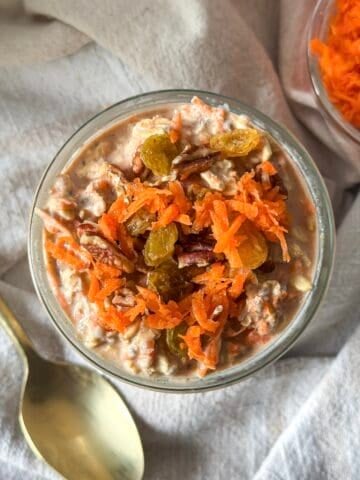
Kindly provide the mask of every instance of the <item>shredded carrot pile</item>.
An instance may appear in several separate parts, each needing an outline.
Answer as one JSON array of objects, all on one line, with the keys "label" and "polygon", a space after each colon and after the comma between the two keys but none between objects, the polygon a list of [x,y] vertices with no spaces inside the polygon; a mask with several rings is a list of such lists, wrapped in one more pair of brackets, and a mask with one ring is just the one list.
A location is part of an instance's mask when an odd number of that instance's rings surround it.
[{"label": "shredded carrot pile", "polygon": [[[218,192],[209,191],[192,203],[187,196],[181,183],[177,181],[169,181],[164,188],[151,187],[144,184],[138,179],[126,185],[124,196],[120,196],[98,220],[98,226],[103,238],[116,247],[129,259],[138,259],[134,238],[127,231],[126,222],[143,210],[151,214],[155,219],[148,228],[154,231],[174,223],[178,223],[178,228],[188,228],[187,232],[196,235],[209,228],[215,243],[212,253],[222,256],[226,261],[213,262],[206,270],[191,278],[195,289],[179,301],[164,302],[156,292],[137,285],[138,292],[134,297],[134,305],[119,309],[110,301],[126,284],[126,277],[120,268],[95,259],[71,237],[61,237],[55,242],[46,240],[46,249],[50,256],[80,271],[88,271],[88,283],[87,294],[89,301],[97,305],[99,321],[103,328],[122,332],[144,314],[144,324],[151,329],[163,330],[175,328],[184,322],[189,326],[182,338],[181,348],[186,349],[189,358],[197,360],[201,365],[201,374],[216,367],[221,344],[221,337],[231,308],[236,312],[236,301],[244,290],[245,284],[251,274],[239,252],[239,246],[248,239],[244,225],[248,222],[266,237],[268,241],[277,242],[281,245],[284,261],[290,261],[285,237],[288,218],[285,199],[277,186],[272,187],[269,178],[278,173],[271,162],[263,162],[257,169],[243,174],[238,181],[236,193],[230,197]],[[257,180],[259,174],[262,180]]]},{"label": "shredded carrot pile", "polygon": [[330,99],[338,109],[346,120],[358,128],[360,128],[360,2],[357,0],[337,0],[337,9],[336,13],[330,22],[328,36],[325,43],[316,38],[311,41],[311,49],[313,53],[319,57],[319,64],[324,84]]}]

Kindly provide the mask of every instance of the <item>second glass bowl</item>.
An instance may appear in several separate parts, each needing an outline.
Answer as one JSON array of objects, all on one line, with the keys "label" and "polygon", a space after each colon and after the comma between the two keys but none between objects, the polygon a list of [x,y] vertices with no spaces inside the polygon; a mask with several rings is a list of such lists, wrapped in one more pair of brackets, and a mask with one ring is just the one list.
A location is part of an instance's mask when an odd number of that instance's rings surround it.
[{"label": "second glass bowl", "polygon": [[314,11],[309,25],[307,43],[307,55],[309,72],[313,89],[315,93],[316,98],[319,109],[334,139],[344,154],[345,160],[350,162],[357,167],[358,172],[360,168],[360,130],[345,120],[339,111],[330,100],[324,86],[317,56],[312,53],[310,46],[310,41],[315,38],[325,42],[329,32],[329,24],[336,11],[336,6],[337,0],[319,0]]}]

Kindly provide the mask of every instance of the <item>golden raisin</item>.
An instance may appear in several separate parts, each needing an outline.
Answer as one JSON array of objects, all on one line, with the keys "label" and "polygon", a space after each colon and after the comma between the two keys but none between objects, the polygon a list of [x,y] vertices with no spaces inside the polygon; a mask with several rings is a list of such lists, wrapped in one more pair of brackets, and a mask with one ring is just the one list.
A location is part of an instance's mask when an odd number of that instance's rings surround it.
[{"label": "golden raisin", "polygon": [[232,131],[215,135],[210,138],[210,148],[221,152],[226,157],[246,156],[247,155],[258,146],[261,138],[260,133],[256,129],[250,128],[244,129],[236,129]]},{"label": "golden raisin", "polygon": [[245,240],[241,242],[238,248],[239,254],[244,267],[253,270],[259,267],[267,260],[268,254],[268,247],[267,242],[265,238],[261,232],[250,222],[246,221],[240,229],[239,233],[246,236]]},{"label": "golden raisin", "polygon": [[165,134],[160,134],[152,135],[146,139],[141,147],[140,152],[141,158],[146,167],[147,167],[156,175],[164,176],[170,173],[172,161],[178,154],[178,149],[176,145],[171,142],[169,135],[164,133]]}]

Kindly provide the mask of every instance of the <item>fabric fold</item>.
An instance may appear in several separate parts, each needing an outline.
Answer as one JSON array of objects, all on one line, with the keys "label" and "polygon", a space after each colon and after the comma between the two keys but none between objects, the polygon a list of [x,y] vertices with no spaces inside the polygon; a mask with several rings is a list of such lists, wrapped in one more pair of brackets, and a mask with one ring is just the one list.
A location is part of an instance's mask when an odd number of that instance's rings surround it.
[{"label": "fabric fold", "polygon": [[[291,130],[310,152],[326,180],[338,221],[338,248],[333,279],[322,307],[301,339],[286,357],[241,384],[201,395],[167,395],[144,391],[115,382],[133,412],[143,440],[146,464],[146,478],[159,480],[235,478],[265,480],[360,478],[360,463],[357,457],[360,425],[358,411],[360,331],[357,327],[360,309],[360,206],[358,193],[359,173],[334,143],[316,107],[304,63],[305,31],[316,1],[266,0],[200,0],[169,1],[89,0],[28,0],[24,1],[0,0],[0,277],[0,291],[31,337],[39,352],[49,359],[63,359],[83,363],[83,359],[62,339],[36,298],[25,259],[27,226],[34,191],[44,169],[70,135],[95,113],[121,99],[145,91],[164,88],[199,88],[233,96],[259,109]],[[35,458],[23,439],[17,423],[17,410],[23,369],[14,347],[4,332],[0,329],[0,370],[3,378],[0,387],[0,477],[12,480],[22,479],[26,470],[29,479],[58,479],[58,475]]]}]

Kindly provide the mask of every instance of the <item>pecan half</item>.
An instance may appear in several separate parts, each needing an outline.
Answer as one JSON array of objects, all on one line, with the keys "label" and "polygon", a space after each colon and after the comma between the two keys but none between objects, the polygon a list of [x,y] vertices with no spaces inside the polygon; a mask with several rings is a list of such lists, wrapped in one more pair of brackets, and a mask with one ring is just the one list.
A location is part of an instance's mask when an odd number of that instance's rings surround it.
[{"label": "pecan half", "polygon": [[126,307],[133,307],[135,304],[135,296],[133,292],[129,289],[125,287],[120,290],[119,294],[115,295],[112,300],[112,303],[117,306]]},{"label": "pecan half", "polygon": [[214,151],[206,147],[185,147],[185,149],[173,160],[172,165],[174,170],[180,178],[180,180],[184,180],[194,173],[199,173],[203,172],[207,170],[212,166],[214,162],[220,159],[220,152]]},{"label": "pecan half", "polygon": [[219,158],[216,156],[210,156],[212,157],[203,158],[196,160],[190,162],[185,164],[182,164],[176,167],[176,171],[181,181],[185,180],[191,175],[195,173],[200,173],[205,171],[209,169],[214,163]]},{"label": "pecan half", "polygon": [[213,250],[213,245],[211,244],[200,241],[196,241],[198,242],[191,242],[182,244],[183,249],[187,252],[191,253],[192,252],[212,252]]},{"label": "pecan half", "polygon": [[97,261],[110,265],[114,266],[121,269],[127,273],[132,273],[134,270],[134,264],[123,255],[116,247],[106,240],[101,237],[97,235],[87,233],[83,233],[80,237],[80,243],[93,257]]},{"label": "pecan half", "polygon": [[206,266],[210,264],[210,262],[214,259],[214,255],[212,251],[197,251],[193,252],[187,253],[182,253],[178,255],[178,267],[179,269],[193,265],[200,267]]},{"label": "pecan half", "polygon": [[172,166],[177,166],[184,163],[192,162],[192,161],[206,158],[219,155],[219,153],[206,147],[198,147],[190,145],[186,145],[182,152],[172,161]]}]

